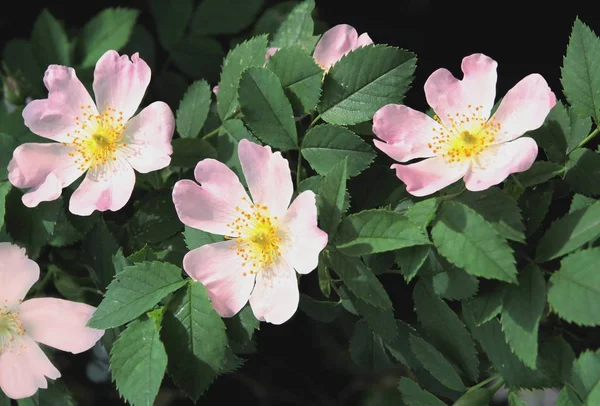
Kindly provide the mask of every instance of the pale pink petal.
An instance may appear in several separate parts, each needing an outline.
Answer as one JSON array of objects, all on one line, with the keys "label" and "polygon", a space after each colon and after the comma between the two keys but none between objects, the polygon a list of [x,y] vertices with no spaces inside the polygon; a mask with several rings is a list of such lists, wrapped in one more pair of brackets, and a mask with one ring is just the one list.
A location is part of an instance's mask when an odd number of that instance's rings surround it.
[{"label": "pale pink petal", "polygon": [[461,65],[464,76],[463,80],[456,79],[448,70],[441,68],[432,73],[424,85],[426,98],[428,103],[448,128],[452,127],[452,122],[448,119],[452,117],[457,120],[461,120],[463,114],[469,118],[473,115],[480,118],[487,119],[494,104],[497,76],[497,62],[482,54],[474,54],[464,58]]},{"label": "pale pink petal", "polygon": [[298,284],[295,273],[291,265],[287,263],[281,256],[271,269],[260,271],[256,278],[256,285],[250,297],[250,301],[251,307],[256,318],[261,321],[265,321],[274,324],[279,325],[285,322],[291,318],[297,310],[299,301],[299,293]]},{"label": "pale pink petal", "polygon": [[202,283],[205,287],[216,312],[223,317],[231,317],[239,312],[248,301],[254,285],[255,276],[242,266],[243,259],[236,252],[236,241],[225,241],[206,245],[188,252],[183,259],[183,267],[190,277]]},{"label": "pale pink petal", "polygon": [[98,61],[95,68],[93,86],[98,108],[101,112],[107,107],[113,108],[118,112],[122,112],[125,121],[132,117],[140,104],[149,84],[151,76],[151,70],[145,61],[139,57],[138,53],[133,54],[131,59],[126,55],[120,56],[116,51],[110,50],[105,53]]},{"label": "pale pink petal", "polygon": [[269,47],[265,55],[265,60],[268,61],[271,57],[272,56],[281,48],[277,47]]},{"label": "pale pink petal", "polygon": [[75,157],[68,155],[73,153],[74,148],[57,143],[27,143],[21,145],[14,150],[12,158],[8,166],[8,178],[13,185],[20,188],[32,188],[22,199],[24,204],[29,207],[35,207],[42,201],[51,201],[56,199],[61,195],[62,189],[72,183],[84,173],[75,162]]},{"label": "pale pink petal", "polygon": [[219,90],[219,85],[217,85],[213,87],[212,92],[216,95],[218,94]]},{"label": "pale pink petal", "polygon": [[283,255],[299,274],[306,274],[317,268],[319,253],[324,249],[327,244],[328,238],[327,234],[317,226],[317,212],[315,194],[311,191],[305,191],[298,196],[292,203],[282,219],[282,228],[285,236],[283,243],[285,247]]},{"label": "pale pink petal", "polygon": [[114,211],[120,210],[128,201],[131,196],[135,183],[135,175],[132,167],[126,162],[120,160],[90,169],[82,183],[72,195],[69,204],[69,210],[74,214],[82,216],[90,215],[94,210],[103,211],[109,210]]},{"label": "pale pink petal", "polygon": [[231,227],[227,225],[233,222],[241,213],[235,209],[239,207],[248,211],[250,200],[236,174],[224,164],[213,159],[205,159],[197,164],[195,171],[195,177],[201,186],[190,180],[183,180],[176,182],[173,191],[173,201],[178,215],[181,221],[188,226],[216,234],[225,235],[232,235]]},{"label": "pale pink petal", "polygon": [[21,338],[20,343],[13,345],[12,349],[4,351],[0,356],[0,388],[9,398],[16,399],[20,399],[29,397],[35,394],[39,388],[46,389],[47,385],[46,377],[52,379],[58,379],[61,375],[41,349],[32,339],[26,335]]},{"label": "pale pink petal", "polygon": [[431,194],[455,182],[465,175],[468,168],[468,162],[460,162],[450,165],[446,163],[442,157],[436,157],[423,160],[417,163],[409,165],[402,165],[396,164],[391,166],[396,170],[397,177],[405,183],[407,187],[406,191],[415,196],[423,196]]},{"label": "pale pink petal", "polygon": [[16,305],[23,299],[31,287],[39,278],[40,270],[38,264],[26,256],[25,249],[13,244],[3,241],[0,245],[0,312],[12,309]]},{"label": "pale pink petal", "polygon": [[398,162],[406,162],[415,158],[426,158],[434,156],[433,150],[429,146],[433,141],[433,137],[439,134],[435,132],[441,126],[427,115],[403,105],[389,104],[377,110],[373,118],[373,130],[374,134],[386,143],[373,139],[376,147]]},{"label": "pale pink petal", "polygon": [[538,152],[538,148],[536,143],[532,138],[524,137],[513,141],[490,147],[478,155],[474,160],[464,179],[467,189],[473,191],[480,191],[485,190],[492,186],[500,183],[504,180],[512,173],[522,172],[527,170],[531,167],[537,156]]},{"label": "pale pink petal", "polygon": [[154,102],[145,108],[137,115],[127,122],[126,127],[123,133],[123,141],[127,144],[123,151],[127,160],[137,172],[146,173],[164,168],[169,165],[171,160],[172,148],[171,142],[175,126],[175,120],[172,112],[168,105],[162,102]]},{"label": "pale pink petal", "polygon": [[27,333],[33,340],[60,350],[78,354],[91,348],[103,335],[105,331],[85,327],[96,308],[89,305],[55,298],[35,298],[23,302],[19,307],[19,317]]},{"label": "pale pink petal", "polygon": [[501,127],[499,132],[496,136],[496,141],[499,143],[512,140],[522,135],[526,132],[539,128],[544,122],[551,109],[556,105],[556,98],[543,77],[538,74],[531,74],[524,78],[508,91],[494,115],[493,122],[500,123]]},{"label": "pale pink petal", "polygon": [[340,24],[326,31],[316,45],[313,56],[317,63],[326,70],[328,69],[345,55],[357,47],[358,35],[357,31],[352,26],[345,24]]},{"label": "pale pink petal", "polygon": [[360,35],[357,40],[356,48],[373,44],[373,40],[371,39],[367,33],[364,33]]},{"label": "pale pink petal", "polygon": [[75,119],[82,116],[82,107],[93,114],[97,114],[96,108],[92,99],[83,85],[77,77],[74,69],[68,67],[56,65],[50,65],[47,69],[44,76],[44,83],[49,92],[47,99],[32,100],[24,109],[22,115],[26,126],[35,134],[54,140],[62,142],[69,142],[68,133],[72,133],[79,127]]},{"label": "pale pink petal", "polygon": [[251,196],[255,204],[266,205],[271,215],[281,217],[287,209],[290,203],[293,192],[293,187],[289,165],[288,161],[282,157],[280,152],[273,153],[269,146],[261,146],[245,139],[240,141],[238,148],[238,153],[244,175],[246,179]]}]

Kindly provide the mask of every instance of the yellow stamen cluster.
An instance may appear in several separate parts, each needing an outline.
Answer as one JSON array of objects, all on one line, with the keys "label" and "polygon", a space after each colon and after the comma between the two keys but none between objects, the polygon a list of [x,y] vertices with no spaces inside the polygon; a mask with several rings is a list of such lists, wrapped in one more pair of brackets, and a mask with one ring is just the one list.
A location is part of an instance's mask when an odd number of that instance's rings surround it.
[{"label": "yellow stamen cluster", "polygon": [[272,267],[277,259],[281,254],[280,248],[282,240],[277,216],[271,217],[267,206],[252,203],[243,198],[244,202],[244,206],[249,206],[250,210],[245,210],[239,206],[235,207],[239,216],[231,223],[226,225],[231,228],[230,235],[225,238],[235,240],[235,246],[236,254],[242,258],[243,276],[252,275],[268,269]]},{"label": "yellow stamen cluster", "polygon": [[0,307],[0,355],[6,350],[13,348],[15,341],[22,337],[25,333],[22,323],[19,319],[17,312],[8,312],[6,304],[2,307]]},{"label": "yellow stamen cluster", "polygon": [[447,115],[446,126],[438,116],[433,117],[440,124],[440,128],[434,128],[435,135],[432,142],[427,145],[435,155],[442,156],[449,163],[460,162],[475,157],[495,142],[496,136],[501,129],[501,124],[495,122],[493,118],[489,120],[487,117],[481,116],[481,110],[484,106],[476,106],[468,105],[468,109],[471,110],[471,114],[462,114],[456,113],[455,116]]},{"label": "yellow stamen cluster", "polygon": [[125,128],[122,111],[117,111],[106,104],[104,110],[101,114],[95,113],[90,105],[85,106],[81,105],[82,114],[74,118],[78,127],[73,133],[66,134],[72,141],[63,144],[74,147],[74,151],[69,154],[74,159],[80,170],[92,169],[98,166],[117,160],[116,155],[117,149],[127,146],[123,139],[123,132]]}]

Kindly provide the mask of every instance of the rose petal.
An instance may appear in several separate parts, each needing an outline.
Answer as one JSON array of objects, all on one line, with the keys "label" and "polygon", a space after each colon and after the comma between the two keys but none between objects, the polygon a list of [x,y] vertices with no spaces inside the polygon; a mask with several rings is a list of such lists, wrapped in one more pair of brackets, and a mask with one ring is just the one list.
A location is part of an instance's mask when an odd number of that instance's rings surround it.
[{"label": "rose petal", "polygon": [[432,73],[424,85],[425,93],[428,104],[433,108],[446,127],[451,128],[453,123],[449,118],[460,119],[464,117],[457,117],[456,114],[463,114],[468,117],[474,116],[487,120],[494,104],[497,76],[497,62],[482,54],[474,54],[464,58],[461,65],[464,76],[463,80],[456,79],[448,70],[441,68]]},{"label": "rose petal", "polygon": [[194,279],[202,283],[205,287],[216,312],[223,317],[231,317],[239,312],[247,302],[254,285],[255,276],[242,266],[243,259],[236,252],[236,241],[225,241],[206,245],[188,252],[183,259],[184,270]]},{"label": "rose petal", "polygon": [[236,208],[240,208],[246,211],[250,210],[249,206],[250,200],[236,174],[221,162],[211,159],[206,159],[198,163],[195,169],[195,177],[201,186],[190,180],[177,181],[173,190],[173,201],[178,215],[181,221],[188,226],[216,234],[233,236],[232,230],[229,225],[241,214]]},{"label": "rose petal", "polygon": [[500,183],[504,180],[512,173],[523,172],[530,168],[537,157],[538,149],[536,142],[532,138],[524,137],[513,141],[491,147],[480,153],[467,173],[464,178],[467,189],[473,191],[481,191]]},{"label": "rose petal", "polygon": [[339,24],[326,31],[316,45],[313,56],[315,60],[323,69],[327,70],[345,55],[357,47],[358,35],[357,31],[351,26],[346,24]]},{"label": "rose petal", "polygon": [[16,148],[13,153],[13,157],[8,165],[9,179],[14,186],[21,188],[33,188],[21,198],[27,207],[35,207],[42,201],[51,201],[56,199],[61,195],[62,189],[72,183],[83,174],[83,170],[75,163],[75,157],[68,155],[73,153],[74,148],[55,143],[25,143]]},{"label": "rose petal", "polygon": [[69,210],[74,214],[82,216],[90,215],[94,210],[103,211],[109,210],[114,211],[120,210],[128,201],[131,196],[135,183],[135,175],[133,169],[128,163],[123,160],[118,160],[113,162],[90,169],[82,183],[72,195],[69,204]]},{"label": "rose petal", "polygon": [[114,108],[117,112],[122,112],[125,121],[132,117],[140,104],[149,84],[151,76],[151,70],[145,61],[139,57],[138,53],[133,54],[131,59],[126,55],[120,56],[116,51],[110,50],[105,53],[98,61],[95,68],[94,75],[93,87],[96,98],[97,105],[100,111],[104,111],[106,107]]},{"label": "rose petal", "polygon": [[302,193],[293,201],[282,220],[282,226],[285,236],[284,244],[286,248],[283,255],[299,274],[306,274],[317,268],[319,254],[327,244],[328,238],[327,234],[317,226],[317,212],[315,194],[311,191],[306,191]]},{"label": "rose petal", "polygon": [[16,245],[4,241],[0,245],[0,310],[10,310],[22,300],[31,287],[39,278],[40,270],[38,264],[26,256],[25,249],[21,248]]},{"label": "rose petal", "polygon": [[406,184],[408,192],[415,196],[423,196],[431,194],[455,182],[464,176],[468,168],[468,163],[456,163],[452,165],[448,165],[441,156],[424,160],[410,165],[402,165],[396,164],[391,167],[396,169],[396,176]]},{"label": "rose petal", "polygon": [[124,150],[126,158],[136,171],[142,173],[146,173],[164,168],[169,165],[171,160],[172,148],[171,142],[175,126],[175,120],[172,112],[168,105],[162,102],[154,102],[145,108],[137,115],[127,122],[125,131],[123,133],[123,140],[127,145]]},{"label": "rose petal", "polygon": [[238,153],[244,175],[248,185],[252,199],[255,204],[266,205],[269,211],[272,216],[283,216],[290,203],[293,192],[293,187],[289,165],[288,161],[282,157],[280,152],[272,153],[269,146],[261,146],[244,139],[240,141],[238,148]]},{"label": "rose petal", "polygon": [[375,139],[374,142],[376,147],[398,162],[406,162],[415,158],[427,158],[435,155],[429,146],[433,141],[433,137],[439,134],[435,132],[440,126],[438,123],[426,115],[403,105],[390,104],[383,107],[376,112],[373,118],[373,132],[381,139],[385,141],[385,143]]},{"label": "rose petal", "polygon": [[256,285],[250,297],[250,304],[256,319],[278,325],[284,323],[292,317],[298,308],[299,298],[299,293],[297,280],[293,268],[280,257],[272,269],[260,271],[256,278]]},{"label": "rose petal", "polygon": [[543,77],[538,74],[531,74],[526,77],[516,84],[513,88],[509,90],[495,113],[493,120],[501,125],[500,131],[496,136],[496,142],[500,143],[512,140],[522,135],[526,132],[539,128],[544,122],[551,109],[556,105],[556,98]]},{"label": "rose petal", "polygon": [[19,307],[19,317],[27,333],[33,340],[60,350],[77,354],[88,350],[104,335],[104,331],[85,327],[96,308],[83,303],[79,303],[55,298],[35,298],[23,302]]},{"label": "rose petal", "polygon": [[367,33],[364,33],[360,35],[357,40],[356,48],[373,44],[373,40],[371,39]]},{"label": "rose petal", "polygon": [[98,113],[91,97],[77,77],[74,69],[68,67],[56,65],[50,65],[47,69],[44,76],[44,83],[49,92],[47,99],[34,100],[25,106],[22,115],[26,126],[35,134],[60,142],[71,142],[67,134],[72,133],[78,128],[75,117],[81,117],[83,112],[82,107],[94,114]]},{"label": "rose petal", "polygon": [[55,368],[41,349],[33,340],[25,335],[19,344],[18,348],[4,351],[0,356],[0,388],[9,398],[16,399],[20,399],[29,397],[35,394],[39,388],[46,389],[47,385],[46,377],[52,379],[57,379],[61,376],[59,371]]}]

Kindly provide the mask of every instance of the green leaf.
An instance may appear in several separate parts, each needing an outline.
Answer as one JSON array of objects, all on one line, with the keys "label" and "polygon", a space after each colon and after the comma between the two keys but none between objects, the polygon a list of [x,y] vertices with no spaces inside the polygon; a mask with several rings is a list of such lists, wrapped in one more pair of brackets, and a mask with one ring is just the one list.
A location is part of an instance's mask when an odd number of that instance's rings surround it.
[{"label": "green leaf", "polygon": [[320,98],[323,74],[323,71],[311,56],[299,46],[288,47],[281,49],[271,56],[268,63],[268,68],[278,76],[286,95],[292,104],[295,112],[302,113],[308,113],[313,111]]},{"label": "green leaf", "polygon": [[184,138],[194,138],[198,136],[207,117],[211,102],[211,91],[207,82],[203,80],[192,83],[180,103],[177,113],[177,132]]},{"label": "green leaf", "polygon": [[14,149],[18,146],[17,141],[11,136],[7,134],[0,133],[0,181],[4,181],[8,179],[8,170],[7,168],[9,163],[12,158]]},{"label": "green leaf", "polygon": [[416,246],[401,248],[395,252],[395,259],[406,282],[410,282],[417,274],[425,262],[429,254],[430,246],[428,245],[418,245]]},{"label": "green leaf", "polygon": [[389,352],[394,359],[413,370],[416,370],[421,367],[420,362],[419,362],[410,348],[409,341],[409,337],[412,335],[419,336],[416,330],[411,326],[400,320],[396,320],[396,324],[398,333],[398,336],[395,341],[384,343]]},{"label": "green leaf", "polygon": [[594,240],[600,236],[600,203],[597,202],[589,206],[572,212],[564,216],[553,223],[539,241],[536,252],[536,260],[540,262],[544,262],[564,255],[580,247],[590,241]]},{"label": "green leaf", "polygon": [[228,53],[223,62],[222,70],[219,83],[219,91],[217,95],[217,107],[220,118],[223,122],[232,115],[238,106],[238,89],[241,75],[243,71],[252,66],[263,66],[265,62],[265,56],[267,48],[267,35],[262,35],[251,39],[240,44]]},{"label": "green leaf", "polygon": [[299,309],[313,319],[325,323],[329,323],[336,319],[342,313],[343,309],[341,305],[341,301],[337,302],[325,301],[318,301],[305,294],[301,293],[300,296]]},{"label": "green leaf", "polygon": [[472,389],[468,391],[453,403],[453,406],[485,406],[489,405],[492,400],[494,393],[490,390],[484,387],[480,388]]},{"label": "green leaf", "polygon": [[500,236],[493,225],[485,221],[483,217],[469,207],[459,202],[445,201],[438,211],[438,217],[432,229],[433,240],[440,253],[452,263],[470,274],[490,279],[497,279],[509,282],[516,282],[516,275],[515,261],[511,249],[504,239]]},{"label": "green leaf", "polygon": [[223,241],[223,236],[213,234],[197,229],[190,227],[186,225],[183,233],[185,240],[186,245],[189,250],[195,249],[207,244]]},{"label": "green leaf", "polygon": [[319,257],[319,262],[317,267],[317,271],[319,286],[320,290],[325,297],[329,297],[331,293],[331,277],[329,272],[322,259],[321,253]]},{"label": "green leaf", "polygon": [[338,231],[336,242],[337,248],[346,255],[359,256],[365,254],[389,251],[412,246],[428,244],[429,240],[423,231],[399,213],[393,211],[378,209],[380,210],[367,210],[348,216],[342,222]]},{"label": "green leaf", "polygon": [[570,213],[579,209],[585,208],[592,205],[592,204],[596,202],[596,199],[584,196],[584,195],[579,194],[575,194],[573,197],[569,210],[569,214]]},{"label": "green leaf", "polygon": [[553,311],[566,321],[589,326],[600,325],[600,302],[598,298],[600,294],[600,275],[597,271],[600,258],[600,248],[593,248],[574,253],[564,258],[561,262],[560,270],[552,275],[548,292],[548,301]]},{"label": "green leaf", "polygon": [[449,300],[464,300],[476,295],[478,288],[478,280],[474,277],[463,270],[455,267],[450,267],[448,270],[431,276],[433,289],[436,294],[442,298]]},{"label": "green leaf", "polygon": [[287,17],[292,10],[298,3],[298,1],[292,0],[286,0],[278,3],[269,8],[266,9],[258,19],[252,30],[252,35],[265,34],[273,34]]},{"label": "green leaf", "polygon": [[241,182],[245,184],[245,180],[238,154],[238,147],[239,143],[242,139],[246,139],[258,144],[261,144],[245,126],[241,120],[237,119],[229,119],[222,123],[222,128],[219,133],[218,138],[218,157],[220,161],[224,163],[233,170],[239,177]]},{"label": "green leaf", "polygon": [[338,274],[348,288],[355,296],[371,305],[383,308],[391,308],[392,304],[387,293],[377,278],[364,264],[359,258],[346,256],[334,250],[328,250],[324,256],[327,266]]},{"label": "green leaf", "polygon": [[88,323],[89,328],[106,329],[116,327],[126,323],[149,310],[167,295],[175,291],[185,284],[181,277],[181,270],[177,267],[168,263],[154,262],[145,262],[124,268],[123,272],[118,273],[108,287],[104,298]]},{"label": "green leaf", "polygon": [[143,201],[137,208],[133,216],[128,223],[130,233],[132,236],[131,243],[134,249],[139,250],[143,248],[146,244],[155,244],[165,240],[180,231],[182,227],[173,203],[171,191],[159,191],[148,194]]},{"label": "green leaf", "polygon": [[420,388],[418,384],[411,379],[403,377],[400,380],[398,387],[399,391],[402,393],[403,399],[409,406],[445,406],[445,403],[432,394]]},{"label": "green leaf", "polygon": [[567,140],[571,131],[571,126],[569,114],[566,109],[563,103],[559,100],[549,113],[543,125],[539,128],[528,133],[544,150],[549,160],[555,162],[561,163],[566,160]]},{"label": "green leaf", "polygon": [[427,284],[422,281],[418,281],[413,292],[415,308],[419,320],[425,331],[429,333],[432,343],[467,375],[471,380],[476,381],[478,377],[478,361],[473,341],[465,326],[445,302],[437,296]]},{"label": "green leaf", "polygon": [[302,45],[313,35],[314,23],[311,15],[315,5],[314,0],[306,0],[293,8],[286,18],[281,24],[274,34],[273,39],[270,46],[282,48],[298,44]]},{"label": "green leaf", "polygon": [[34,53],[32,43],[24,39],[16,38],[10,40],[6,43],[2,52],[2,59],[10,68],[18,74],[22,74],[31,92],[31,96],[40,94],[44,72],[41,65],[38,62]]},{"label": "green leaf", "polygon": [[158,327],[153,319],[147,318],[142,321],[137,320],[132,322],[116,341],[111,351],[110,366],[113,380],[124,399],[134,406],[143,405],[152,405],[159,391],[167,365],[167,356],[164,345],[160,340]]},{"label": "green leaf", "polygon": [[197,164],[200,161],[207,158],[217,158],[217,152],[213,146],[202,138],[177,138],[172,141],[173,151],[171,166],[186,168],[194,168]]},{"label": "green leaf", "polygon": [[179,0],[175,2],[167,0],[150,0],[150,9],[156,24],[159,41],[164,48],[168,50],[172,49],[183,37],[188,21],[193,10],[194,4],[194,0]]},{"label": "green leaf", "polygon": [[10,182],[0,182],[0,230],[4,225],[5,221],[6,203],[6,198],[8,194],[12,187]]},{"label": "green leaf", "polygon": [[448,388],[458,391],[465,391],[465,386],[461,379],[453,367],[439,351],[435,347],[419,337],[411,335],[409,339],[410,345],[412,350],[423,367],[428,371],[440,382]]},{"label": "green leaf", "polygon": [[563,166],[551,162],[543,161],[537,161],[539,162],[534,162],[530,169],[515,176],[523,187],[530,187],[546,182],[552,178],[559,175],[564,171]]},{"label": "green leaf", "polygon": [[520,205],[523,211],[523,215],[526,225],[526,233],[528,237],[533,235],[539,228],[547,214],[553,197],[553,183],[546,183],[536,186],[535,188],[526,190],[519,200]]},{"label": "green leaf", "polygon": [[527,406],[527,404],[524,400],[520,399],[516,392],[510,392],[508,397],[509,405],[510,406]]},{"label": "green leaf", "polygon": [[566,182],[577,192],[586,195],[595,195],[600,194],[600,185],[597,180],[600,176],[600,154],[585,148],[577,148],[569,156],[565,178]]},{"label": "green leaf", "polygon": [[571,131],[569,135],[567,153],[570,153],[577,148],[582,141],[589,135],[590,129],[592,123],[590,117],[580,117],[573,108],[569,108],[569,113],[571,125]]},{"label": "green leaf", "polygon": [[341,218],[345,210],[346,185],[347,175],[347,164],[348,160],[345,158],[333,167],[327,175],[323,179],[318,190],[317,202],[319,217],[319,221],[321,228],[329,235],[329,241],[333,241],[336,232]]},{"label": "green leaf", "polygon": [[25,248],[29,257],[35,259],[39,256],[41,249],[48,241],[54,232],[55,225],[58,218],[58,214],[62,205],[62,199],[49,202],[42,202],[37,207],[31,208],[26,207],[21,201],[22,193],[18,188],[11,188],[6,197],[6,201],[5,214],[5,223],[7,232],[14,240],[19,245]]},{"label": "green leaf", "polygon": [[370,165],[375,158],[375,154],[372,148],[358,136],[346,128],[326,124],[314,127],[307,133],[302,143],[302,154],[317,173],[324,175],[330,171],[332,167],[343,159],[348,157],[348,177],[356,176]]},{"label": "green leaf", "polygon": [[70,50],[70,46],[67,35],[63,27],[47,9],[44,9],[35,21],[31,36],[31,42],[33,53],[40,66],[45,67],[52,64],[57,64],[71,66]]},{"label": "green leaf", "polygon": [[572,107],[580,116],[592,116],[597,123],[599,121],[600,107],[600,95],[597,91],[600,87],[600,40],[592,30],[580,20],[576,18],[572,31],[561,71],[561,81],[564,93]]},{"label": "green leaf", "polygon": [[[153,249],[145,245],[143,248],[127,257],[127,262],[134,264],[147,261],[157,261],[157,256]],[[121,271],[127,266],[130,264],[127,264]]]},{"label": "green leaf", "polygon": [[456,200],[468,206],[482,216],[486,222],[492,223],[499,235],[507,239],[524,243],[525,237],[524,233],[525,229],[519,207],[516,201],[503,191],[495,187],[493,187],[481,192],[466,192],[459,196]]},{"label": "green leaf", "polygon": [[191,30],[194,35],[211,35],[236,34],[252,24],[264,4],[264,0],[247,0],[240,2],[237,0],[203,0],[196,9],[193,15],[191,23]]},{"label": "green leaf", "polygon": [[177,68],[190,77],[196,79],[204,79],[211,83],[216,82],[219,76],[222,61],[223,61],[224,52],[220,42],[212,38],[204,37],[186,36],[176,44],[171,52],[173,61]]},{"label": "green leaf", "polygon": [[395,319],[394,318],[393,310],[391,307],[387,308],[377,307],[370,304],[358,298],[350,291],[345,291],[348,298],[354,306],[360,316],[364,318],[370,330],[386,342],[393,342],[397,337],[398,333]]},{"label": "green leaf", "polygon": [[405,215],[410,221],[418,225],[424,229],[431,223],[436,216],[440,201],[436,198],[432,198],[420,201],[411,206],[406,210]]},{"label": "green leaf", "polygon": [[252,130],[255,136],[272,146],[283,150],[296,149],[298,140],[292,108],[282,89],[281,84],[277,76],[266,68],[252,67],[243,72],[239,84],[239,100],[245,121]]},{"label": "green leaf", "polygon": [[[587,399],[590,394],[597,391],[597,387],[600,380],[600,355],[598,352],[584,351],[579,356],[577,360],[573,364],[571,380],[573,387],[581,399]],[[586,405],[592,406],[594,403],[586,403]]]},{"label": "green leaf", "polygon": [[131,35],[139,14],[139,10],[124,8],[109,8],[102,11],[85,24],[82,30],[80,44],[83,56],[81,67],[85,68],[94,66],[100,57],[108,50],[119,50],[127,44]]},{"label": "green leaf", "polygon": [[110,283],[116,271],[113,259],[119,249],[115,239],[108,229],[104,220],[100,220],[86,236],[83,241],[83,251],[87,257],[87,264],[95,284],[100,289],[104,290]]},{"label": "green leaf", "polygon": [[164,314],[162,335],[169,357],[169,373],[175,382],[193,401],[197,400],[224,366],[227,349],[227,337],[224,324],[219,315],[215,312],[204,287],[198,282],[189,282],[185,289],[180,290],[172,299]]},{"label": "green leaf", "polygon": [[497,289],[485,293],[481,292],[476,296],[464,302],[463,309],[463,313],[465,314],[465,318],[469,318],[477,326],[485,323],[491,320],[501,312],[502,308],[502,298],[505,290],[497,288]]},{"label": "green leaf", "polygon": [[410,85],[416,65],[416,58],[413,53],[396,48],[383,45],[361,47],[346,55],[331,68],[325,78],[323,85],[323,91],[318,110],[323,120],[329,123],[343,125],[355,124],[370,120],[378,109],[387,104],[393,103],[400,104],[403,100],[404,94]]},{"label": "green leaf", "polygon": [[224,319],[230,346],[233,351],[237,354],[247,354],[256,352],[255,342],[252,340],[254,332],[260,328],[260,321],[256,319],[250,306],[246,306],[234,316],[229,318]]},{"label": "green leaf", "polygon": [[506,336],[506,340],[514,354],[530,368],[536,369],[538,350],[538,334],[539,324],[542,317],[546,300],[546,287],[544,278],[540,269],[534,265],[530,265],[519,272],[517,285],[510,285],[505,287],[502,302],[502,313],[501,320],[502,328]]},{"label": "green leaf", "polygon": [[358,321],[355,325],[350,338],[350,355],[352,359],[358,366],[376,371],[390,368],[392,364],[387,354],[386,354],[384,345],[380,337],[370,331],[363,321]]}]

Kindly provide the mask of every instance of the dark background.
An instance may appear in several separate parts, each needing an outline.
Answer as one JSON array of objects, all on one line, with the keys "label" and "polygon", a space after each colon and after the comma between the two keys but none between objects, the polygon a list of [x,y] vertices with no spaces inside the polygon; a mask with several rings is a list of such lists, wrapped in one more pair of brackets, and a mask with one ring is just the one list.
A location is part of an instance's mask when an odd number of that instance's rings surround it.
[{"label": "dark background", "polygon": [[[427,109],[422,87],[429,74],[443,66],[460,76],[460,60],[471,53],[482,52],[499,62],[497,95],[501,96],[524,76],[536,72],[543,75],[557,95],[562,98],[559,71],[576,15],[600,34],[600,14],[594,11],[594,1],[537,2],[533,1],[477,1],[425,0],[361,1],[317,0],[318,17],[330,26],[342,23],[353,25],[359,33],[368,32],[375,43],[385,43],[412,50],[418,57],[416,77],[405,103],[420,110]],[[361,404],[364,393],[387,388],[393,390],[397,380],[387,381],[382,376],[340,368],[339,358],[347,357],[347,331],[320,331],[324,326],[310,321],[299,311],[292,320],[282,326],[262,324],[257,336],[258,355],[251,355],[240,372],[219,378],[198,404],[210,405],[241,401],[246,405],[327,405],[336,406]],[[13,37],[28,37],[35,19],[44,6],[69,28],[80,27],[99,11],[108,6],[127,6],[145,10],[140,19],[147,28],[153,27],[146,1],[82,1],[71,3],[52,1],[37,4],[29,2],[14,3],[10,11],[5,4],[0,14],[0,46]],[[384,283],[390,290],[398,317],[409,321],[413,318],[410,291],[397,286],[405,284],[397,277],[384,278]],[[90,394],[89,387],[74,390],[85,398],[97,400],[94,404],[119,404],[111,385],[106,384]],[[188,401],[165,400],[166,404],[189,405]],[[306,278],[303,283],[315,286],[316,280]],[[71,375],[71,384],[84,378]],[[380,401],[374,401],[373,405],[385,405]],[[164,396],[170,399],[168,387]],[[269,5],[277,3],[270,0]]]}]

